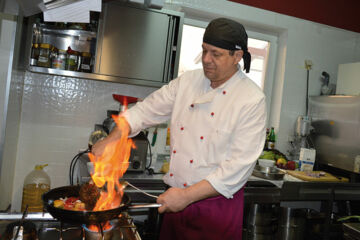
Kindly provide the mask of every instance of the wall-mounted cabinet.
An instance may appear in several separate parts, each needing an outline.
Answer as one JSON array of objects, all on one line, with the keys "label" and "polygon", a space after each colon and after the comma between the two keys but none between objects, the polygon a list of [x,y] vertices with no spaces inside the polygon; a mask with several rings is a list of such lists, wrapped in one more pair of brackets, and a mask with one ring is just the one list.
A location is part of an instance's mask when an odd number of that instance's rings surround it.
[{"label": "wall-mounted cabinet", "polygon": [[[118,1],[113,1],[103,4],[103,12],[99,15],[92,19],[91,23],[86,25],[76,24],[69,25],[62,23],[34,23],[35,19],[30,20],[31,42],[28,46],[33,49],[29,52],[27,67],[30,71],[51,74],[131,84],[159,87],[177,77],[183,20],[183,13],[164,10],[148,9],[130,6]],[[42,50],[49,47],[48,63],[46,57],[47,52]],[[62,66],[62,58],[65,63]],[[42,59],[42,52],[45,54]]]}]

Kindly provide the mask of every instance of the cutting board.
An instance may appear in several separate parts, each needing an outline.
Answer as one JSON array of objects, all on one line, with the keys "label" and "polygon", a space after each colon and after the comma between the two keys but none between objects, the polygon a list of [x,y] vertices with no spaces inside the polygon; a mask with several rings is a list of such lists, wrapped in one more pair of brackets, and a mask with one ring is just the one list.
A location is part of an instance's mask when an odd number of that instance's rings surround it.
[{"label": "cutting board", "polygon": [[[309,172],[297,171],[286,170],[287,174],[305,181],[324,182],[346,182],[350,181],[346,178],[340,177],[336,177],[329,173],[322,171],[313,171]],[[325,173],[325,174],[318,177],[311,175],[319,175],[320,172]]]}]

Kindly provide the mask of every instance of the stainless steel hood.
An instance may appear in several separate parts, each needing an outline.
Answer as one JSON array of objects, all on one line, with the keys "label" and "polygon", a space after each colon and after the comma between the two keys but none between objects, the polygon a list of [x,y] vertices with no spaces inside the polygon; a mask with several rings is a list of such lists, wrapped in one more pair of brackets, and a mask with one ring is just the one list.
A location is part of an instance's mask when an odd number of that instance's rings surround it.
[{"label": "stainless steel hood", "polygon": [[[24,16],[30,16],[41,12],[45,10],[48,10],[67,5],[75,2],[82,1],[80,0],[17,0],[18,3],[22,11]],[[164,3],[165,0],[117,0],[115,1],[122,2],[128,2],[128,3],[149,8],[160,9],[163,7]]]},{"label": "stainless steel hood", "polygon": [[18,3],[25,17],[30,16],[41,12],[45,10],[48,10],[67,5],[82,0],[17,0]]}]

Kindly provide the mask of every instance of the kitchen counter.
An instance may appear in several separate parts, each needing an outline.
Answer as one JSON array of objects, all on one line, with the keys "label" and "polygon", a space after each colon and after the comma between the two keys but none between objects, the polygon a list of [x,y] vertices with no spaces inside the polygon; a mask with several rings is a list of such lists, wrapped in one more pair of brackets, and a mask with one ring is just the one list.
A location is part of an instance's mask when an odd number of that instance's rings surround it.
[{"label": "kitchen counter", "polygon": [[[245,199],[249,201],[260,202],[271,202],[276,203],[282,201],[326,201],[331,199],[334,200],[360,200],[360,183],[330,182],[307,182],[303,181],[299,182],[295,181],[275,181],[257,178],[252,176],[245,186]],[[159,195],[166,189],[166,185],[164,184],[162,179],[164,175],[162,174],[156,174],[150,175],[146,172],[142,173],[129,173],[125,174],[124,179],[138,187],[149,192],[153,192],[155,195]],[[137,192],[135,191],[131,190],[131,192]]]},{"label": "kitchen counter", "polygon": [[[322,239],[329,239],[329,235],[334,202],[337,201],[360,201],[360,183],[338,182],[317,182],[269,180],[251,176],[245,186],[244,193],[245,204],[251,204],[255,203],[264,204],[279,204],[282,202],[303,202],[316,201],[321,202],[323,212],[325,216],[324,225],[324,229],[322,232]],[[162,180],[163,174],[158,174],[150,175],[145,172],[143,173],[127,173],[124,177],[124,179],[135,185],[148,193],[158,195],[167,189]],[[145,202],[154,202],[154,199],[127,187],[126,192],[134,195],[136,201]]]}]

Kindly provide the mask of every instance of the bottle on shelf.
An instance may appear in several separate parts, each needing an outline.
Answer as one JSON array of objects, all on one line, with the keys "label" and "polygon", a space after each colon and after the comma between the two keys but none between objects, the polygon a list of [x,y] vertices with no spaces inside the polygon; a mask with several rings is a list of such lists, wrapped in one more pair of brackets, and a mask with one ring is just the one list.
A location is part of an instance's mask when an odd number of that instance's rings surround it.
[{"label": "bottle on shelf", "polygon": [[268,150],[268,146],[269,138],[270,129],[268,128],[266,128],[266,131],[265,142],[263,150],[265,151]]},{"label": "bottle on shelf", "polygon": [[276,136],[275,133],[274,127],[271,127],[270,134],[269,132],[268,139],[268,149],[275,149]]},{"label": "bottle on shelf", "polygon": [[40,46],[39,51],[39,55],[37,63],[37,66],[48,68],[52,67],[51,66],[51,59],[52,45],[47,43],[41,43]]},{"label": "bottle on shelf", "polygon": [[39,48],[39,44],[35,43],[36,44],[32,44],[31,54],[30,61],[30,65],[33,66],[37,66],[37,64],[39,56],[40,51]]},{"label": "bottle on shelf", "polygon": [[167,130],[166,141],[165,150],[166,152],[170,152],[170,129],[168,126]]}]

